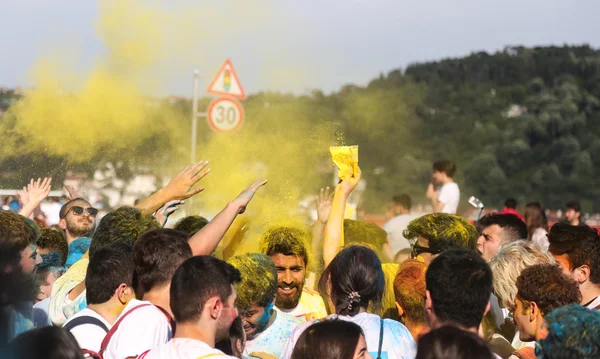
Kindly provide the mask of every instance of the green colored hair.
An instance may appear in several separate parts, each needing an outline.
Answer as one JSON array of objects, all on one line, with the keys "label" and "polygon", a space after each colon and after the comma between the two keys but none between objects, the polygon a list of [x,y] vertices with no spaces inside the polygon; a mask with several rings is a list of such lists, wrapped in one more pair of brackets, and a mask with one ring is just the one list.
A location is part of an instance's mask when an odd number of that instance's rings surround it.
[{"label": "green colored hair", "polygon": [[227,262],[242,273],[242,281],[235,285],[237,296],[236,306],[241,309],[245,309],[255,305],[265,307],[274,301],[277,290],[277,270],[271,258],[264,254],[254,253],[248,253],[230,258]]},{"label": "green colored hair", "polygon": [[305,231],[297,228],[287,227],[275,227],[268,230],[264,233],[259,242],[259,251],[264,254],[271,256],[280,253],[284,255],[294,255],[304,257],[305,261],[305,265],[308,265],[309,259],[309,254],[307,249],[308,235]]},{"label": "green colored hair", "polygon": [[438,250],[443,251],[454,248],[459,249],[463,249],[476,250],[478,234],[474,226],[462,217],[450,214],[442,213],[434,213],[425,215],[411,221],[404,232],[404,237],[410,240],[416,239],[419,235],[429,240],[429,247]]}]

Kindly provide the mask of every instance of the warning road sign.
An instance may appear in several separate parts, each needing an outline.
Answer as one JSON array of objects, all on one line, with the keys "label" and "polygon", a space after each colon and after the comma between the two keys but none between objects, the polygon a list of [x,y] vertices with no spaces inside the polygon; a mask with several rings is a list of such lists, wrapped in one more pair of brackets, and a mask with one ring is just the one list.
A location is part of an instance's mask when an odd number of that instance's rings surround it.
[{"label": "warning road sign", "polygon": [[216,76],[210,85],[207,91],[209,93],[219,95],[225,95],[245,100],[246,96],[238,77],[230,60],[227,59],[218,72]]},{"label": "warning road sign", "polygon": [[208,107],[207,114],[208,123],[212,129],[218,132],[231,132],[240,128],[244,121],[245,115],[243,107],[239,102],[234,99],[223,97],[213,100]]}]

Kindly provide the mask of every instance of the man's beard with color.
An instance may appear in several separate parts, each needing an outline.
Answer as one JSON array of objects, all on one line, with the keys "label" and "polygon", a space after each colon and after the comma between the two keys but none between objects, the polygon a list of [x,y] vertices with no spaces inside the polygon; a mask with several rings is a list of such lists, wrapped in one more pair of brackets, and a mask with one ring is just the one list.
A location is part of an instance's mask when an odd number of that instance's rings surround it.
[{"label": "man's beard with color", "polygon": [[67,230],[72,236],[77,237],[85,237],[90,236],[94,229],[94,221],[90,219],[80,218],[76,218],[78,219],[68,220],[66,224]]},{"label": "man's beard with color", "polygon": [[279,281],[278,286],[278,290],[276,300],[276,307],[283,309],[294,309],[299,303],[300,298],[302,293],[304,283],[299,284],[297,283],[285,284]]}]

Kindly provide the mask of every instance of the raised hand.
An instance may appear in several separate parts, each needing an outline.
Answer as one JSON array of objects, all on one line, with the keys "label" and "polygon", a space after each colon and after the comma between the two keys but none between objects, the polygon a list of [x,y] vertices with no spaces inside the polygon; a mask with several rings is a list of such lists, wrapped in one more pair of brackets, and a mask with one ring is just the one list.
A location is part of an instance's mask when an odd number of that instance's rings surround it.
[{"label": "raised hand", "polygon": [[185,202],[181,200],[175,200],[167,203],[154,214],[155,219],[160,223],[161,227],[164,227],[170,215],[179,209],[179,206],[184,204]]},{"label": "raised hand", "polygon": [[197,163],[187,166],[168,183],[164,190],[167,196],[171,200],[184,200],[197,194],[204,190],[204,187],[200,186],[193,189],[191,188],[210,172],[210,168],[205,169],[208,164],[208,161],[201,161]]},{"label": "raised hand", "polygon": [[42,179],[38,178],[35,182],[32,178],[27,187],[27,191],[29,195],[29,202],[37,207],[49,194],[51,189],[51,184],[52,178],[46,178]]},{"label": "raised hand", "polygon": [[82,197],[73,186],[67,185],[64,186],[65,191],[67,191],[68,195],[68,199],[71,200]]},{"label": "raised hand", "polygon": [[316,196],[317,204],[317,211],[318,219],[321,223],[325,224],[329,218],[332,206],[333,194],[330,190],[330,186],[325,188],[321,188],[320,193]]},{"label": "raised hand", "polygon": [[357,171],[352,175],[348,174],[336,187],[336,191],[341,191],[343,195],[349,196],[351,192],[355,189],[360,181],[362,172],[360,168],[357,165]]},{"label": "raised hand", "polygon": [[238,214],[244,213],[248,204],[251,200],[258,189],[263,186],[269,181],[265,180],[261,180],[253,184],[248,188],[241,193],[238,197],[234,199],[231,203],[238,208]]},{"label": "raised hand", "polygon": [[17,191],[17,193],[19,196],[22,206],[23,207],[27,206],[30,201],[29,199],[29,195],[27,187],[28,186],[24,186],[22,190]]}]

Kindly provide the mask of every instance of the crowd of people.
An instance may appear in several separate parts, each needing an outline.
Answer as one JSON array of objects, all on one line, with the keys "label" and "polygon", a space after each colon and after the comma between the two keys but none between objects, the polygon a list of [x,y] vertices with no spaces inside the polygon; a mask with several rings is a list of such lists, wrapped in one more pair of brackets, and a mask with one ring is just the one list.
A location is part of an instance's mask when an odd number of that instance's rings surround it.
[{"label": "crowd of people", "polygon": [[210,172],[206,160],[183,168],[167,185],[132,207],[124,206],[109,213],[97,223],[98,209],[73,191],[59,209],[57,225],[41,229],[32,218],[50,191],[51,179],[32,180],[20,193],[17,202],[0,211],[0,355],[9,358],[173,358],[274,358],[289,359],[338,358],[438,359],[445,358],[600,358],[600,236],[580,220],[581,209],[575,201],[567,204],[566,220],[549,227],[540,203],[528,203],[522,217],[514,200],[507,200],[502,212],[487,214],[473,224],[456,214],[461,190],[452,178],[457,167],[449,160],[434,163],[432,181],[425,192],[435,212],[418,217],[411,215],[411,198],[407,195],[396,195],[388,207],[391,217],[384,226],[344,218],[347,201],[361,179],[360,168],[343,178],[332,191],[324,188],[317,197],[318,218],[310,228],[275,226],[262,233],[255,253],[236,253],[245,231],[235,221],[266,181],[256,182],[225,204],[222,210],[210,221],[198,216],[185,217],[172,228],[164,228],[170,214],[186,200],[204,189],[196,184]]}]

